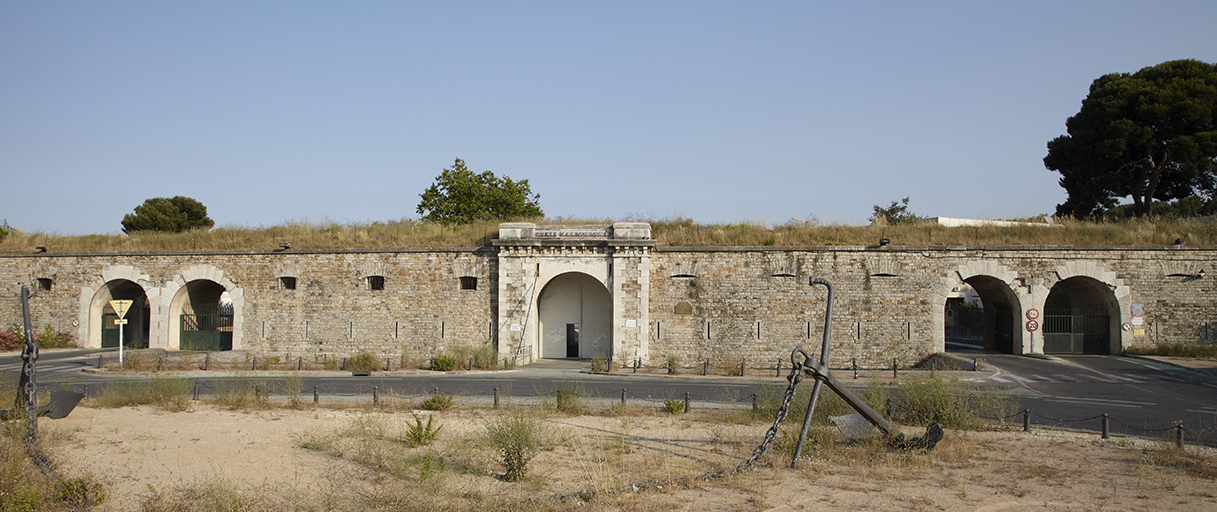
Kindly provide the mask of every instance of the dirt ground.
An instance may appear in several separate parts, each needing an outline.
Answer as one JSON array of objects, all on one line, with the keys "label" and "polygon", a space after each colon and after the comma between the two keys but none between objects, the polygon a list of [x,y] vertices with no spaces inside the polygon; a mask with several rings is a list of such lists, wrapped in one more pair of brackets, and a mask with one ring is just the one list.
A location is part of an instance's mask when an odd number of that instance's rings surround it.
[{"label": "dirt ground", "polygon": [[[747,421],[720,413],[673,415],[640,410],[572,416],[534,407],[527,414],[542,418],[548,435],[546,447],[529,465],[530,475],[522,482],[504,482],[493,451],[482,442],[485,423],[502,411],[471,408],[432,413],[442,427],[435,445],[368,458],[372,444],[336,448],[356,428],[378,428],[395,437],[414,421],[409,411],[375,412],[364,409],[275,409],[236,411],[197,403],[184,412],[169,412],[153,407],[106,409],[79,407],[66,419],[40,421],[53,454],[67,474],[92,473],[108,485],[109,499],[100,510],[136,510],[159,499],[198,500],[214,488],[263,497],[248,509],[468,509],[515,508],[605,510],[911,510],[974,511],[1105,510],[1217,510],[1217,459],[1211,450],[1190,446],[1181,454],[1164,442],[1042,430],[1035,432],[947,432],[944,441],[931,453],[905,454],[872,445],[850,446],[833,431],[824,430],[825,442],[794,470],[788,468],[789,456],[772,449],[756,470],[704,482],[690,477],[733,467],[750,454],[769,424],[763,420]],[[436,476],[385,473],[385,459],[423,460],[424,455],[444,457]],[[582,490],[599,491],[594,501],[552,501],[555,494],[573,494]],[[672,480],[639,492],[610,492],[652,480]],[[305,449],[306,444],[331,448]]]}]

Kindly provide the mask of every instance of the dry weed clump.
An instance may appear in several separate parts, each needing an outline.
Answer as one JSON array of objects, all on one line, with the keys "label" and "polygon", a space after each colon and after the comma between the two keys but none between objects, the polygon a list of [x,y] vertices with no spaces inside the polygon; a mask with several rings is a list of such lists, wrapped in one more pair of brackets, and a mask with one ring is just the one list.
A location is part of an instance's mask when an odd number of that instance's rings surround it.
[{"label": "dry weed clump", "polygon": [[[1158,218],[1097,222],[1062,219],[1023,219],[1029,224],[1010,227],[947,227],[929,222],[900,225],[854,225],[835,223],[825,224],[816,219],[793,219],[782,223],[750,222],[731,224],[698,224],[687,218],[639,219],[652,225],[652,236],[660,246],[739,246],[762,247],[871,246],[886,237],[894,246],[1033,245],[1078,246],[1127,245],[1170,245],[1178,238],[1187,238],[1192,245],[1217,245],[1217,223]],[[197,229],[182,233],[138,232],[128,235],[62,236],[38,232],[28,233],[16,230],[0,241],[0,253],[33,253],[40,245],[55,253],[103,252],[220,252],[275,249],[283,241],[291,244],[292,250],[379,249],[441,247],[485,247],[498,235],[498,221],[480,221],[472,224],[451,226],[403,218],[399,221],[341,224],[329,221],[314,222],[292,221],[273,227],[225,226],[209,230]],[[530,220],[539,224],[611,224],[608,220],[555,218]]]}]

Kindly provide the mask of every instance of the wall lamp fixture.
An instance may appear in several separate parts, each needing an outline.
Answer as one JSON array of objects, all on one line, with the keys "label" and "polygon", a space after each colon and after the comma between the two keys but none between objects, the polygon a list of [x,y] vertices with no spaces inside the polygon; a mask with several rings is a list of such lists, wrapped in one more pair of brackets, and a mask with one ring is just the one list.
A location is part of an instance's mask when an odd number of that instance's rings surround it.
[{"label": "wall lamp fixture", "polygon": [[1182,245],[1189,239],[1185,238],[1178,238],[1174,241],[1174,245],[1179,246],[1177,245]]},{"label": "wall lamp fixture", "polygon": [[879,244],[881,247],[884,246],[889,245],[891,241],[887,238],[882,238],[879,240]]},{"label": "wall lamp fixture", "polygon": [[47,248],[43,246],[36,247],[38,253],[43,253],[47,252]]},{"label": "wall lamp fixture", "polygon": [[291,249],[291,245],[287,242],[284,242],[279,244],[279,250],[286,250]]}]

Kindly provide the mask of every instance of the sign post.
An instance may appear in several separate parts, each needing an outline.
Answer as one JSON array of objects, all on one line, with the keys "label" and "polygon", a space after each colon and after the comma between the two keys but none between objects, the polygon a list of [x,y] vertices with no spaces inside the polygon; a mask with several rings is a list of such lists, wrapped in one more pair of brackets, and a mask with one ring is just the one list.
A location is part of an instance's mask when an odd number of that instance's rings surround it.
[{"label": "sign post", "polygon": [[119,326],[119,356],[120,368],[123,364],[123,352],[124,348],[123,331],[123,326],[129,322],[124,318],[134,301],[132,300],[111,300],[109,303],[119,318],[115,320],[115,324]]}]

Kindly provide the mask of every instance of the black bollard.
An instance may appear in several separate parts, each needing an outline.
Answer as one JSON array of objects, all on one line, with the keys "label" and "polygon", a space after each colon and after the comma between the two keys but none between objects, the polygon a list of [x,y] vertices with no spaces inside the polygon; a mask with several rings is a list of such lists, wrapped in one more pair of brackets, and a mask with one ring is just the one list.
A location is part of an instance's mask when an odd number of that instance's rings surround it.
[{"label": "black bollard", "polygon": [[157,371],[163,371],[163,357],[158,357],[158,360]]},{"label": "black bollard", "polygon": [[313,396],[314,402],[315,404],[319,403],[319,396],[318,387],[314,385]]},{"label": "black bollard", "polygon": [[640,358],[639,358],[635,360],[635,364],[633,366],[633,373],[637,373],[637,371],[640,365]]},{"label": "black bollard", "polygon": [[374,387],[373,390],[373,404],[374,406],[379,405],[378,392],[378,387]]},{"label": "black bollard", "polygon": [[704,376],[708,374],[708,370],[709,360],[708,358],[704,361],[703,366],[703,371],[702,375]]},{"label": "black bollard", "polygon": [[758,394],[754,393],[753,395],[752,393],[752,408],[753,412],[759,412]]},{"label": "black bollard", "polygon": [[97,368],[100,369],[102,368],[103,364],[103,356],[101,355],[99,355],[98,359],[98,363]]},{"label": "black bollard", "polygon": [[302,371],[303,369],[303,359],[301,356],[298,360],[298,371]]},{"label": "black bollard", "polygon": [[1184,445],[1184,428],[1181,422],[1176,428],[1176,447],[1182,449]]},{"label": "black bollard", "polygon": [[346,371],[347,363],[347,358],[344,357],[342,361],[340,370],[342,371]]},{"label": "black bollard", "polygon": [[208,352],[206,355],[205,353],[205,358],[203,370],[208,372],[209,368],[210,355]]},{"label": "black bollard", "polygon": [[892,367],[893,373],[893,379],[896,379],[898,376],[898,368],[897,361],[894,357],[893,359],[893,363]]},{"label": "black bollard", "polygon": [[257,359],[255,355],[252,359],[252,364],[251,371],[256,371],[257,369]]},{"label": "black bollard", "polygon": [[684,413],[688,413],[689,411],[690,404],[688,403],[690,402],[689,397],[689,392],[685,392],[684,397]]},{"label": "black bollard", "polygon": [[777,363],[776,370],[776,377],[781,377],[782,359],[779,358]]},{"label": "black bollard", "polygon": [[858,377],[858,367],[857,363],[856,358],[853,358],[852,363],[853,374],[853,378],[856,380]]},{"label": "black bollard", "polygon": [[391,360],[390,358],[386,358],[386,366],[385,371],[391,371]]},{"label": "black bollard", "polygon": [[88,399],[89,397],[89,393],[88,384],[84,384],[83,397],[84,399]]},{"label": "black bollard", "polygon": [[1023,412],[1024,417],[1023,420],[1023,428],[1024,432],[1030,432],[1030,425],[1029,418],[1030,410],[1026,408]]},{"label": "black bollard", "polygon": [[199,382],[195,380],[194,387],[194,391],[193,400],[198,402],[199,398]]},{"label": "black bollard", "polygon": [[493,388],[493,404],[494,408],[498,408],[499,406],[499,391],[497,387]]},{"label": "black bollard", "polygon": [[621,405],[624,406],[626,402],[626,392],[627,394],[626,388],[623,388],[621,394]]},{"label": "black bollard", "polygon": [[473,370],[474,359],[472,356],[469,358],[468,365],[468,370]]},{"label": "black bollard", "polygon": [[1103,413],[1101,423],[1101,439],[1110,439],[1109,430],[1109,418],[1107,413]]},{"label": "black bollard", "polygon": [[741,359],[740,371],[740,375],[741,377],[745,375],[745,359]]}]

